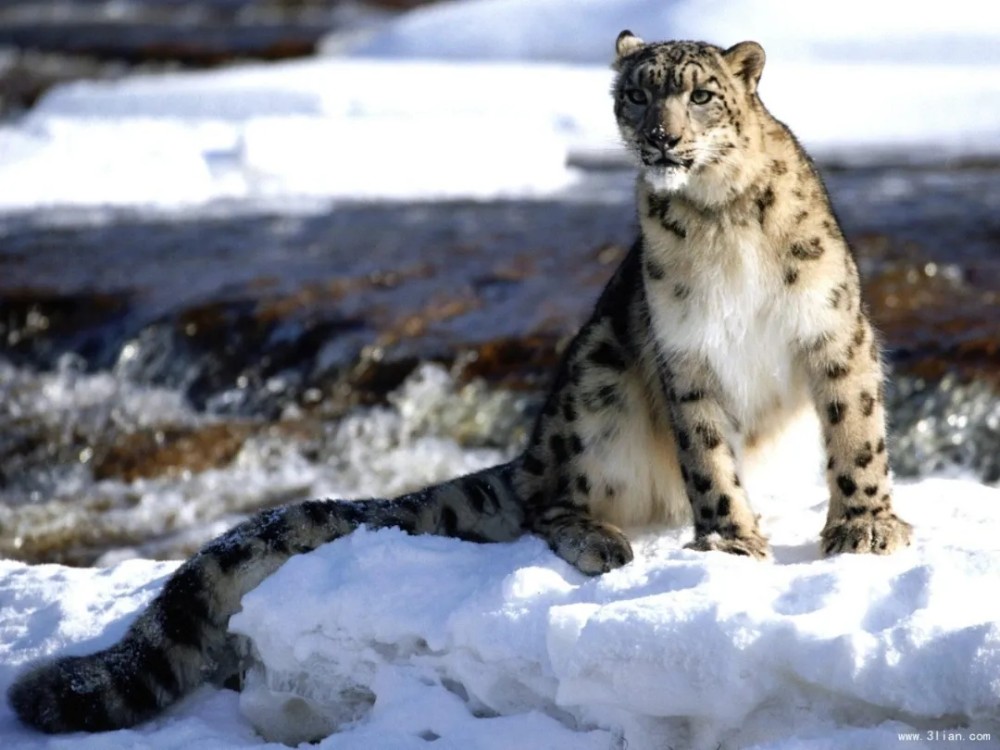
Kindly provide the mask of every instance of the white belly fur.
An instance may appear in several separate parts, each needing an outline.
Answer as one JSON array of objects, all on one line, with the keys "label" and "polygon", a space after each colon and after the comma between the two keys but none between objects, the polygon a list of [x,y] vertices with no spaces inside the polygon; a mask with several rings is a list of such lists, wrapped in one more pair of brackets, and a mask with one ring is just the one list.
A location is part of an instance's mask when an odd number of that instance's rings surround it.
[{"label": "white belly fur", "polygon": [[763,246],[761,234],[752,232],[742,240],[717,236],[703,237],[697,258],[667,258],[667,263],[691,290],[688,298],[679,300],[667,289],[662,293],[649,295],[653,324],[664,350],[694,355],[710,367],[726,409],[740,424],[744,434],[752,434],[775,413],[799,409],[808,397],[806,373],[794,352],[802,335],[802,316],[790,310],[796,304],[783,287],[780,273],[769,260],[777,255]]}]

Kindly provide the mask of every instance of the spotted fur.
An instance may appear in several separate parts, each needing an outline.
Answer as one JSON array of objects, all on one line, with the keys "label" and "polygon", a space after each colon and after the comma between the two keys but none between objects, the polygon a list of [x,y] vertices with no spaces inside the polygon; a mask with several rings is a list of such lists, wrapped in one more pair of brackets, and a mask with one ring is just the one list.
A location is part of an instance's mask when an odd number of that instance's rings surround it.
[{"label": "spotted fur", "polygon": [[770,550],[748,501],[740,473],[802,409],[819,413],[828,454],[829,512],[822,534],[822,551],[887,553],[909,543],[910,527],[892,512],[878,342],[861,304],[857,268],[812,163],[787,128],[769,114],[756,94],[765,52],[751,41],[726,50],[696,41],[649,44],[624,31],[617,42],[614,106],[623,140],[640,165],[637,193],[640,235],[565,355],[525,452],[507,464],[392,500],[314,501],[263,512],[213,541],[178,569],[120,642],[96,655],[63,657],[30,669],[13,684],[7,698],[22,720],[46,732],[107,730],[141,723],[207,679],[223,680],[239,669],[239,651],[226,628],[243,595],[293,556],[366,525],[494,543],[536,533],[561,557],[586,574],[599,574],[630,562],[633,553],[621,526],[694,522],[693,548],[765,558]]}]

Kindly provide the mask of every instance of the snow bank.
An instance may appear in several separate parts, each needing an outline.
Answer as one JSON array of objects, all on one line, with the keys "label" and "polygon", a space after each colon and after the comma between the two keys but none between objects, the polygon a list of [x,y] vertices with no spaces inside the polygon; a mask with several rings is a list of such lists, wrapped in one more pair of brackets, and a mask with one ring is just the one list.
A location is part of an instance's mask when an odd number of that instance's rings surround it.
[{"label": "snow bank", "polygon": [[522,197],[568,195],[581,177],[570,163],[623,160],[611,112],[608,65],[616,33],[626,25],[649,39],[693,37],[728,43],[752,36],[765,43],[770,61],[760,89],[772,112],[790,123],[816,156],[853,160],[936,161],[953,156],[1000,153],[1000,5],[956,0],[944,15],[923,1],[899,6],[852,1],[833,4],[791,4],[758,0],[665,3],[660,0],[480,0],[436,5],[405,16],[353,48],[354,59],[330,57],[302,62],[243,66],[215,72],[135,76],[116,82],[80,82],[55,88],[23,121],[0,127],[0,211],[66,206],[130,206],[183,210],[211,203],[307,203],[337,199],[406,199]]},{"label": "snow bank", "polygon": [[1000,6],[978,0],[951,0],[945,14],[935,0],[872,3],[868,0],[841,0],[837,2],[793,3],[776,0],[481,0],[450,1],[420,8],[366,37],[333,34],[326,43],[330,53],[386,58],[531,60],[558,61],[607,65],[611,38],[626,27],[646,39],[702,39],[724,45],[751,38],[763,43],[771,59],[869,63],[912,62],[931,64],[1000,64]]},{"label": "snow bank", "polygon": [[[26,209],[56,205],[122,205],[184,208],[219,200],[258,201],[291,198],[433,198],[549,194],[566,186],[572,178],[566,167],[568,142],[573,131],[605,118],[587,107],[605,102],[584,92],[607,90],[606,73],[562,69],[534,71],[522,67],[419,65],[321,60],[205,73],[137,77],[114,83],[81,82],[58,88],[43,100],[21,124],[0,129],[0,209]],[[546,95],[552,79],[563,83],[563,93],[554,99]],[[497,97],[475,90],[484,85]]]},{"label": "snow bank", "polygon": [[[680,549],[688,532],[647,532],[638,538],[636,561],[620,570],[589,580],[557,559],[536,539],[484,546],[431,537],[408,537],[395,530],[358,533],[293,560],[248,596],[231,626],[252,638],[261,659],[242,696],[206,687],[154,722],[134,730],[51,741],[19,727],[6,705],[0,708],[0,743],[6,748],[238,747],[265,746],[250,725],[286,741],[337,730],[317,746],[327,750],[436,747],[476,750],[510,748],[824,748],[835,750],[895,747],[901,732],[920,735],[905,746],[932,748],[950,731],[966,739],[948,747],[986,747],[1000,736],[1000,601],[994,596],[1000,559],[994,531],[1000,520],[1000,491],[966,481],[937,479],[899,487],[898,510],[917,527],[914,547],[893,556],[818,558],[816,542],[825,507],[822,488],[759,498],[757,507],[776,550],[774,564]],[[45,653],[90,651],[117,639],[135,611],[151,597],[174,564],[133,561],[100,571],[0,562],[0,689],[5,689],[20,665]],[[971,740],[988,732],[992,741]]]},{"label": "snow bank", "polygon": [[[1000,556],[991,528],[1000,518],[1000,492],[941,480],[905,487],[899,492],[899,507],[918,529],[915,548],[889,558],[853,557],[818,559],[816,537],[823,520],[823,491],[816,487],[803,506],[774,500],[761,509],[775,545],[776,564],[681,550],[682,532],[643,536],[633,565],[591,580],[553,557],[540,541],[530,538],[513,545],[481,546],[433,538],[409,538],[394,530],[359,534],[292,562],[248,597],[233,628],[251,636],[265,666],[241,700],[247,713],[271,731],[294,731],[307,707],[336,724],[347,700],[362,720],[345,728],[337,747],[363,747],[361,737],[378,730],[410,736],[436,734],[457,747],[472,715],[505,716],[539,711],[569,728],[605,730],[604,746],[621,736],[630,748],[779,746],[792,738],[824,740],[831,747],[890,746],[898,731],[965,727],[1000,737],[1000,602],[986,593],[995,589]],[[468,706],[460,721],[443,709],[457,702]],[[418,704],[405,696],[423,694]]]}]

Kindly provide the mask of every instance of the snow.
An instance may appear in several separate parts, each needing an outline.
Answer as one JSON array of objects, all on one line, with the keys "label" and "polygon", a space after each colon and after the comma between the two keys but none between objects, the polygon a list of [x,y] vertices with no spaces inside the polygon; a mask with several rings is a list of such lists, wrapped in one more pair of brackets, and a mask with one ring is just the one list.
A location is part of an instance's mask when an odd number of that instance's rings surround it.
[{"label": "snow", "polygon": [[917,0],[874,3],[867,0],[809,3],[790,3],[777,0],[675,0],[669,3],[646,0],[470,0],[438,3],[425,7],[366,37],[332,35],[327,43],[328,52],[387,58],[427,58],[461,60],[548,60],[607,65],[611,37],[626,27],[645,39],[702,39],[726,46],[750,38],[763,43],[771,60],[821,60],[838,64],[852,60],[873,63],[905,61],[936,64],[1000,63],[1000,52],[995,43],[1000,31],[1000,8],[977,0],[953,0],[944,14],[935,0]]},{"label": "snow", "polygon": [[[335,732],[318,744],[321,749],[421,748],[431,739],[444,748],[760,748],[883,748],[895,745],[898,733],[916,732],[922,738],[906,746],[933,748],[930,732],[959,732],[966,740],[948,746],[989,746],[969,739],[973,733],[1000,737],[1000,601],[994,595],[1000,558],[994,530],[1000,521],[1000,491],[965,480],[931,479],[898,487],[897,508],[917,529],[913,547],[892,556],[819,557],[816,538],[825,514],[825,493],[818,483],[758,496],[757,508],[774,545],[774,563],[681,549],[689,530],[636,532],[636,561],[599,578],[585,578],[530,536],[512,544],[480,545],[433,537],[410,537],[397,530],[361,531],[292,560],[249,595],[230,626],[251,638],[260,660],[241,695],[206,687],[146,726],[103,735],[49,740],[19,726],[6,706],[0,707],[0,740],[5,748],[82,747],[265,747],[254,726],[274,740],[296,741]],[[0,689],[26,661],[55,652],[87,652],[114,641],[176,564],[132,560],[100,571],[26,565],[0,561]]]},{"label": "snow", "polygon": [[695,37],[727,44],[752,36],[764,44],[769,57],[760,92],[775,115],[791,124],[815,156],[832,159],[933,162],[960,156],[996,155],[1000,147],[1000,5],[956,0],[944,15],[928,2],[909,2],[903,14],[895,3],[786,3],[761,1],[664,3],[657,0],[476,0],[423,8],[365,36],[333,37],[327,47],[349,55],[267,65],[245,65],[220,71],[133,76],[116,82],[79,82],[55,87],[24,119],[0,127],[0,212],[107,205],[183,212],[209,205],[326,205],[329,201],[568,196],[579,186],[581,161],[624,162],[611,114],[608,65],[616,33],[626,26],[649,39]]},{"label": "snow", "polygon": [[[854,748],[860,732],[881,747],[899,730],[965,726],[997,735],[1000,679],[1000,603],[982,594],[995,585],[1000,552],[992,534],[1000,492],[960,482],[932,480],[899,491],[899,508],[917,527],[915,547],[895,556],[819,558],[815,536],[823,521],[825,490],[813,485],[798,503],[786,496],[770,497],[757,505],[775,546],[775,564],[680,549],[689,531],[640,534],[636,563],[599,578],[587,579],[552,555],[538,539],[487,547],[434,538],[408,538],[398,531],[364,532],[292,562],[248,597],[232,626],[252,638],[264,665],[242,704],[280,706],[284,701],[303,696],[320,716],[336,714],[339,689],[375,695],[375,705],[358,730],[346,727],[336,747],[364,747],[353,732],[405,726],[414,734],[429,730],[460,747],[449,719],[396,697],[427,684],[446,705],[458,694],[473,713],[507,716],[538,711],[580,731],[604,730],[603,748],[623,736],[629,748],[778,746],[789,738],[821,737]],[[283,614],[305,604],[294,619]],[[274,707],[267,720],[281,725]]]}]

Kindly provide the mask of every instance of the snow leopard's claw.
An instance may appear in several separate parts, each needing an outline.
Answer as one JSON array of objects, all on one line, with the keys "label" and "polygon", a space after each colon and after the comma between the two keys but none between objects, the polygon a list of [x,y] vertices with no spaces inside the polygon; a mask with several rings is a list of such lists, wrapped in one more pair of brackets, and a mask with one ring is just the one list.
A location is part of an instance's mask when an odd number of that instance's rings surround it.
[{"label": "snow leopard's claw", "polygon": [[821,533],[823,554],[828,555],[843,553],[856,553],[889,554],[910,544],[912,532],[912,526],[892,513],[881,515],[843,518],[826,526]]},{"label": "snow leopard's claw", "polygon": [[740,556],[747,556],[762,560],[770,559],[771,553],[768,539],[754,529],[744,534],[731,537],[724,537],[717,533],[712,533],[697,538],[687,544],[684,548],[700,551],[719,551]]},{"label": "snow leopard's claw", "polygon": [[556,554],[587,575],[598,575],[623,566],[633,559],[633,552],[630,543],[622,531],[611,525],[587,519],[586,522],[580,522],[565,526],[551,541],[551,545]]}]

